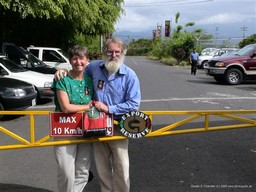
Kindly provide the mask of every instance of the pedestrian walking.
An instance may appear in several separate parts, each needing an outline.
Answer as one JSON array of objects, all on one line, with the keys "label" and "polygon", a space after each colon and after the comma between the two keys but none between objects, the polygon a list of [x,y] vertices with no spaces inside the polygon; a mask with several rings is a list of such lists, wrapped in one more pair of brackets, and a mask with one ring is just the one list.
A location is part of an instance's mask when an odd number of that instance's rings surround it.
[{"label": "pedestrian walking", "polygon": [[199,54],[196,52],[196,48],[194,48],[192,53],[190,55],[189,62],[190,60],[191,70],[191,75],[196,75],[197,69],[198,60],[199,58]]}]

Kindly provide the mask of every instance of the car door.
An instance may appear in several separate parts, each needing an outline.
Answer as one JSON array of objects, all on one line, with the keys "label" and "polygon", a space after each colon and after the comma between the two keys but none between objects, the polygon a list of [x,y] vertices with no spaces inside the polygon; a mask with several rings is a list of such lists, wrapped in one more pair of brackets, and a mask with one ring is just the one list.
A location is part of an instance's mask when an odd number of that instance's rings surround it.
[{"label": "car door", "polygon": [[252,73],[253,70],[253,74],[256,74],[256,51],[250,56],[248,56],[245,60],[241,61],[245,63],[244,64],[249,73]]}]

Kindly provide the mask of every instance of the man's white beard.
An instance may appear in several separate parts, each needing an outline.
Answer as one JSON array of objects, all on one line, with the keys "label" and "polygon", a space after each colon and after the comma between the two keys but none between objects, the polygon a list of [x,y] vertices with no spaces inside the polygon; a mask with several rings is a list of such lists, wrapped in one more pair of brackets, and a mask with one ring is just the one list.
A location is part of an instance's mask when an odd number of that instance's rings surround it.
[{"label": "man's white beard", "polygon": [[119,70],[121,64],[123,63],[124,59],[124,57],[118,58],[117,57],[116,61],[110,61],[111,57],[106,57],[105,60],[105,66],[109,73],[109,75],[111,75],[118,71],[118,68]]}]

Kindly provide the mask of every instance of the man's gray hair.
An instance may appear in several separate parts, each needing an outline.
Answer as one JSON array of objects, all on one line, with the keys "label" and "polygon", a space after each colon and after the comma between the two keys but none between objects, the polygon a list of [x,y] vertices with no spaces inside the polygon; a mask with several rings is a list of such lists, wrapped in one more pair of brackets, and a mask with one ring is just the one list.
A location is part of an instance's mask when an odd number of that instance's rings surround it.
[{"label": "man's gray hair", "polygon": [[104,46],[104,52],[106,52],[110,43],[114,43],[120,45],[122,52],[124,52],[125,54],[126,50],[126,46],[124,42],[120,38],[116,37],[112,37],[110,38],[106,41],[106,42]]}]

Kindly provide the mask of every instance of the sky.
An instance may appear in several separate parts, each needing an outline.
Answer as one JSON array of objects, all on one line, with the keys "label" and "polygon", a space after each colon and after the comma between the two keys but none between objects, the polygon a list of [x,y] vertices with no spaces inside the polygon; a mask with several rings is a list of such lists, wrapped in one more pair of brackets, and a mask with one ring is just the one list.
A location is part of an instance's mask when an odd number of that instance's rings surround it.
[{"label": "sky", "polygon": [[256,33],[256,0],[139,0],[124,0],[124,5],[125,15],[121,15],[115,26],[116,33],[124,31],[135,32],[142,32],[156,30],[157,25],[161,25],[163,29],[166,20],[172,20],[172,28],[175,28],[175,17],[176,13],[180,13],[178,24],[183,26],[189,22],[193,22],[196,24],[190,30],[199,28],[210,34],[214,34],[216,37],[227,36],[227,34],[238,37],[245,36],[249,36]]}]

